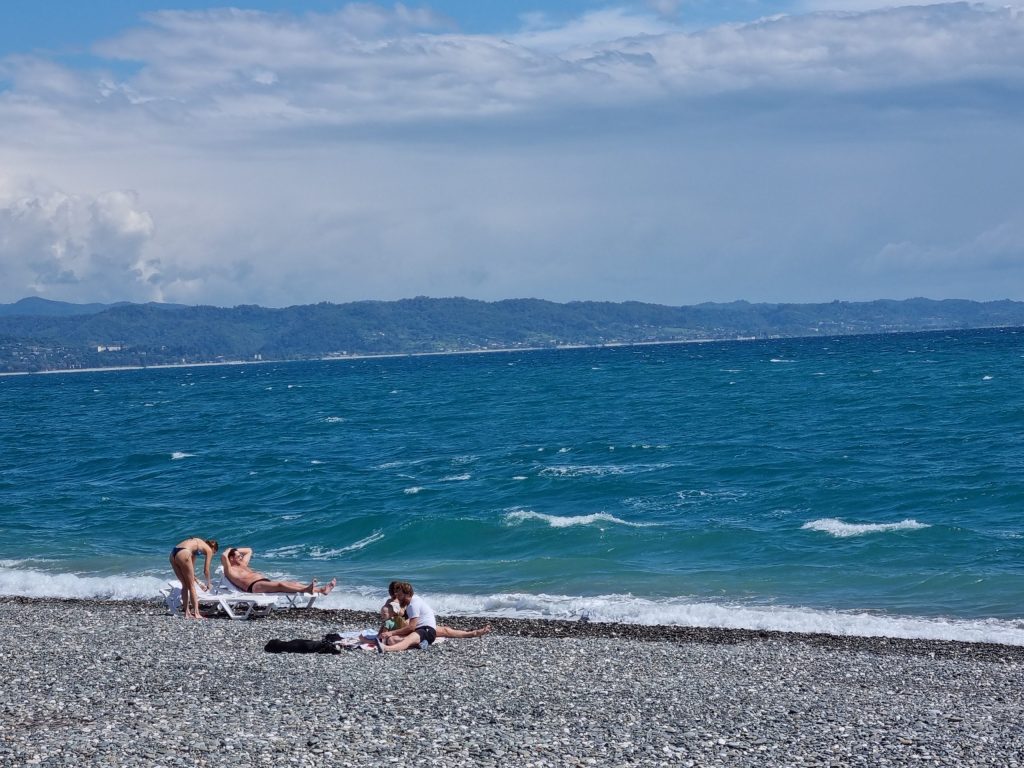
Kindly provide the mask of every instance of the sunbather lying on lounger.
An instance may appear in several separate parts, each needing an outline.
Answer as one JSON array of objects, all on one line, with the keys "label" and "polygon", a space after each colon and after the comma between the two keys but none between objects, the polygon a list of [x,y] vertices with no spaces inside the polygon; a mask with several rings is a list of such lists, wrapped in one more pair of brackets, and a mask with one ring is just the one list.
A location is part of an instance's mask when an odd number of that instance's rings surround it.
[{"label": "sunbather lying on lounger", "polygon": [[225,578],[240,590],[251,593],[286,593],[329,594],[338,582],[334,578],[326,586],[317,586],[317,582],[314,578],[308,585],[296,581],[274,580],[252,569],[249,565],[253,552],[252,548],[236,547],[227,550],[222,557],[222,564]]},{"label": "sunbather lying on lounger", "polygon": [[388,590],[406,614],[406,622],[403,628],[383,631],[378,635],[381,650],[390,652],[406,650],[418,646],[425,641],[429,646],[439,637],[462,638],[479,637],[491,631],[490,624],[474,630],[457,630],[450,627],[437,625],[434,612],[422,598],[415,596],[412,585],[407,582],[392,582]]}]

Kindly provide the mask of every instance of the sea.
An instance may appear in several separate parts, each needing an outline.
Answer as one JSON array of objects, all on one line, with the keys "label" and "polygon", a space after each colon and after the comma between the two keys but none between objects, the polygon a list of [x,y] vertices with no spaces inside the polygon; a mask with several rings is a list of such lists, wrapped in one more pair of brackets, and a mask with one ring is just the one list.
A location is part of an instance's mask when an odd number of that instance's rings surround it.
[{"label": "sea", "polygon": [[0,594],[57,598],[152,599],[171,578],[169,549],[191,535],[254,548],[253,566],[269,576],[339,581],[322,607],[375,610],[393,579],[409,580],[440,614],[739,628],[1024,644],[1024,328],[902,334],[751,340],[0,376]]}]

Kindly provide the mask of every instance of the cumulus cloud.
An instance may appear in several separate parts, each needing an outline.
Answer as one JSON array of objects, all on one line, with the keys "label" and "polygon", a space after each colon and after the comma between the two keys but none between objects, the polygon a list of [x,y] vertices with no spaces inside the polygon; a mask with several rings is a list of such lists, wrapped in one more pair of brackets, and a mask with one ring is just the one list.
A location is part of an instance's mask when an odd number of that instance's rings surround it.
[{"label": "cumulus cloud", "polygon": [[159,264],[145,259],[144,247],[154,234],[153,222],[148,213],[140,208],[135,194],[124,191],[110,191],[92,195],[72,195],[57,190],[44,193],[8,194],[0,201],[0,266],[5,278],[36,294],[54,298],[94,296],[99,300],[120,300],[126,296],[147,301],[158,295],[153,286],[159,276]]}]

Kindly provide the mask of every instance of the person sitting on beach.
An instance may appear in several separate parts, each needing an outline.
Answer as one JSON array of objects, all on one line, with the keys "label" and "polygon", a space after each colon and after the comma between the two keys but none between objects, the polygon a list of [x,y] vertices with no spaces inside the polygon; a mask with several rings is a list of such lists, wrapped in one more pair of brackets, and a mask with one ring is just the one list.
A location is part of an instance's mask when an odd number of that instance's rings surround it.
[{"label": "person sitting on beach", "polygon": [[308,585],[296,581],[274,580],[252,569],[249,565],[253,552],[252,548],[242,547],[234,547],[228,549],[222,557],[222,564],[225,578],[239,590],[251,593],[302,593],[328,595],[338,582],[333,578],[326,586],[318,587],[315,578]]},{"label": "person sitting on beach", "polygon": [[183,541],[173,548],[170,554],[170,563],[181,584],[181,597],[185,618],[201,619],[195,574],[195,557],[201,554],[204,558],[204,577],[206,584],[206,590],[210,590],[210,565],[211,559],[218,549],[218,542],[214,540],[206,540],[196,537],[192,537]]},{"label": "person sitting on beach", "polygon": [[438,627],[434,611],[422,598],[415,596],[413,586],[407,582],[392,582],[388,589],[405,614],[406,622],[403,627],[379,632],[380,650],[390,652],[403,651],[413,647],[420,647],[424,641],[429,646],[439,637],[462,638],[479,637],[491,631],[490,624],[474,630],[458,630],[446,626]]},{"label": "person sitting on beach", "polygon": [[[377,635],[385,631],[402,628],[406,622],[406,615],[405,610],[397,599],[396,586],[404,582],[391,581],[388,588],[389,600],[381,607],[382,625]],[[490,632],[491,628],[489,624],[473,630],[459,630],[446,625],[435,625],[436,637],[449,638],[472,638],[481,636]],[[388,626],[389,620],[393,622],[394,626]]]}]

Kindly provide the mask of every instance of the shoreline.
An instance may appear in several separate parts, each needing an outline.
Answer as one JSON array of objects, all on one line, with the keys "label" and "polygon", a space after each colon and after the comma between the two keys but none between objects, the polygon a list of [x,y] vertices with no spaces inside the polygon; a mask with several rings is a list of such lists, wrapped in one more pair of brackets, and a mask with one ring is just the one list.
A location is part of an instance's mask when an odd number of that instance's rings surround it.
[{"label": "shoreline", "polygon": [[124,371],[201,368],[206,367],[281,364],[308,362],[332,362],[366,360],[447,356],[525,352],[615,348],[642,346],[697,344],[731,341],[753,341],[758,337],[728,337],[724,338],[706,338],[632,342],[609,342],[601,344],[570,344],[536,347],[516,347],[420,352],[403,352],[372,354],[332,355],[317,357],[291,359],[229,360],[182,363],[169,363],[144,366],[113,366],[0,372],[0,377],[13,376],[26,376]]},{"label": "shoreline", "polygon": [[[663,642],[677,644],[733,645],[743,643],[801,643],[827,650],[864,652],[878,654],[915,655],[947,659],[965,659],[1002,663],[1024,663],[1024,646],[977,641],[848,635],[813,632],[692,626],[654,625],[538,618],[518,618],[464,615],[448,616],[438,613],[439,621],[455,628],[466,629],[488,623],[498,635],[537,639],[613,639],[626,642]],[[148,614],[167,615],[161,600],[121,600],[12,596],[0,596],[0,604],[37,605],[87,610],[91,607],[138,610]],[[376,613],[349,609],[315,608],[301,615],[309,625],[364,627],[377,625],[378,618]],[[296,611],[276,611],[259,622],[285,621],[296,617]]]},{"label": "shoreline", "polygon": [[270,654],[263,647],[271,639],[318,639],[328,632],[361,628],[371,613],[291,610],[264,619],[187,621],[166,615],[159,602],[85,601],[0,597],[0,658],[7,684],[0,688],[0,766],[45,765],[192,766],[355,766],[400,762],[462,766],[676,766],[1019,765],[1024,749],[1024,655],[1019,648],[930,641],[902,642],[720,630],[684,630],[663,635],[661,628],[526,620],[491,621],[495,630],[480,639],[450,640],[424,651],[389,654],[347,651],[336,654]]},{"label": "shoreline", "polygon": [[1018,326],[994,325],[990,326],[978,326],[866,332],[794,336],[783,335],[710,337],[640,341],[613,341],[597,344],[562,344],[549,346],[510,347],[418,352],[364,353],[289,359],[227,360],[128,366],[113,366],[0,372],[0,378],[71,373],[98,373],[103,372],[256,365],[408,358],[525,352],[600,349],[735,342],[768,341],[845,338],[863,336],[893,336],[923,333],[946,333],[953,331],[996,330]]}]

